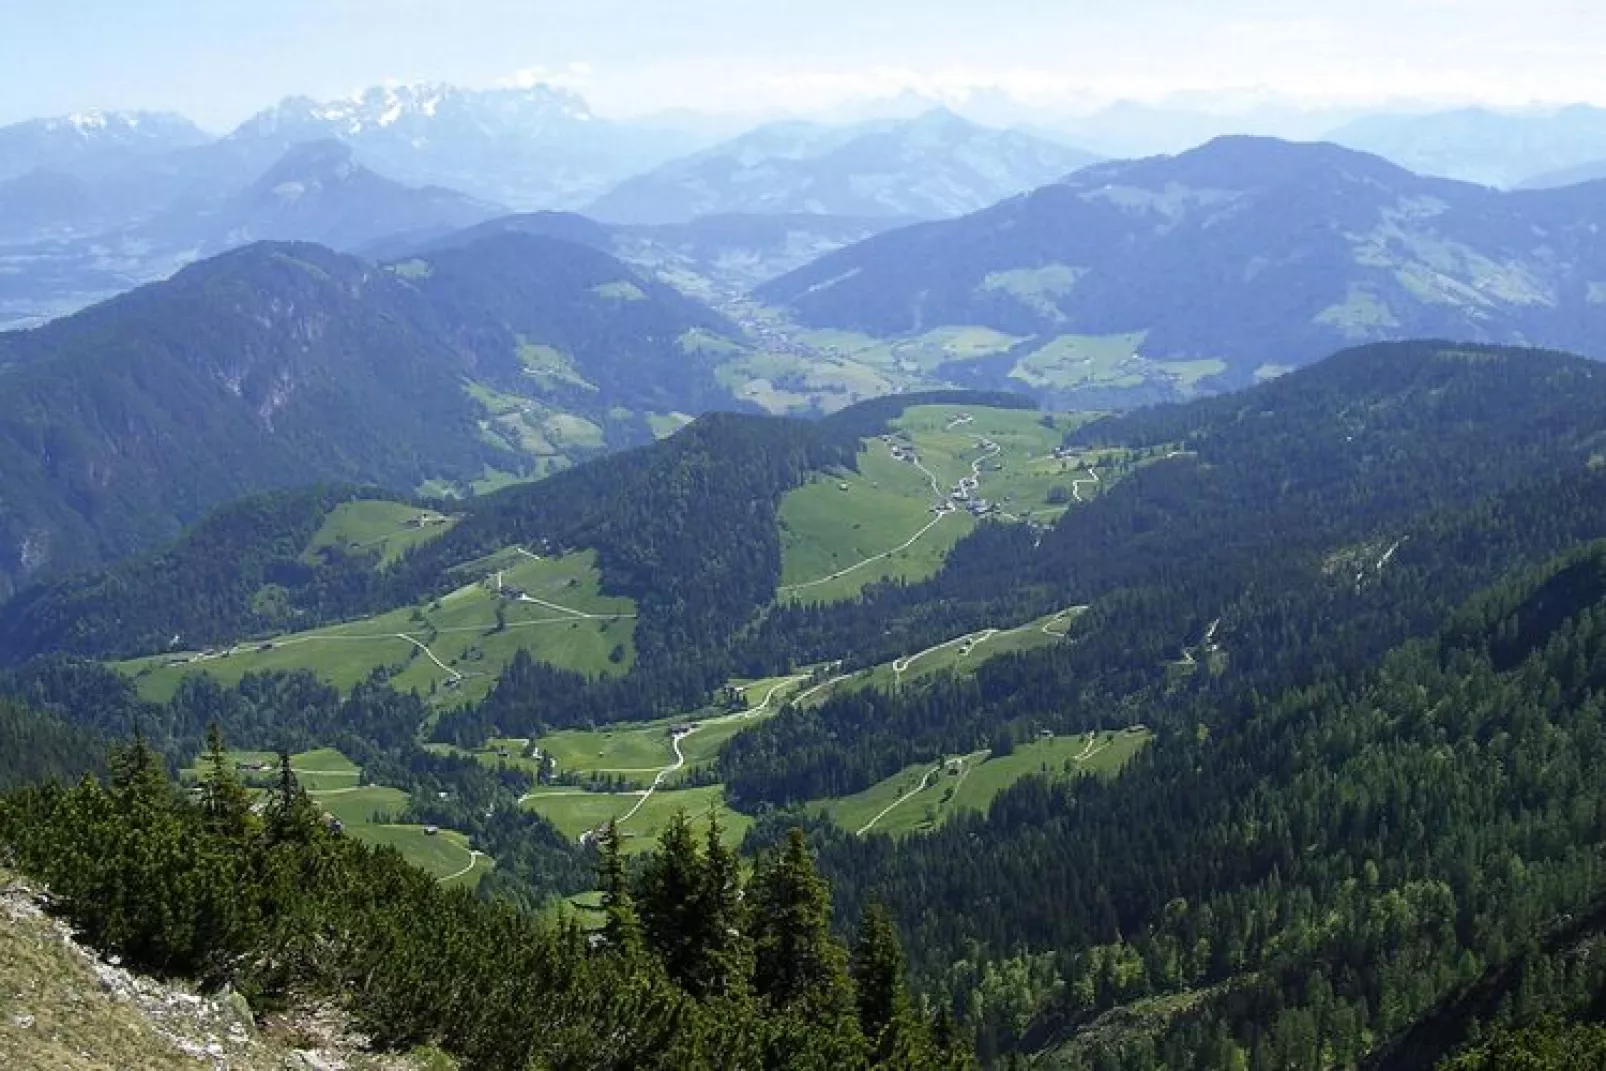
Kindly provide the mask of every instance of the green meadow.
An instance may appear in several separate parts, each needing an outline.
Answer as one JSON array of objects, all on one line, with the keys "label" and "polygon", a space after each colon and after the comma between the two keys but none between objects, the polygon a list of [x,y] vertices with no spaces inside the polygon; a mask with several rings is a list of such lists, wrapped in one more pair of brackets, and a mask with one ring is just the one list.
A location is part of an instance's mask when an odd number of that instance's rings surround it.
[{"label": "green meadow", "polygon": [[1104,731],[1043,739],[1016,746],[1011,754],[994,758],[987,750],[914,765],[854,795],[811,803],[810,809],[825,815],[846,830],[903,835],[931,830],[964,811],[985,813],[1000,793],[1028,775],[1056,778],[1090,775],[1112,776],[1151,739],[1147,730]]},{"label": "green meadow", "polygon": [[[397,690],[416,690],[443,707],[483,698],[502,670],[521,649],[548,663],[592,675],[616,675],[627,671],[633,660],[634,601],[602,594],[593,551],[540,559],[511,550],[458,571],[467,582],[439,599],[352,622],[240,644],[211,652],[170,653],[117,663],[116,668],[133,678],[142,696],[159,702],[170,698],[183,678],[201,672],[232,685],[250,672],[307,670],[344,691],[381,669]],[[522,600],[499,597],[497,583],[522,591]]]}]

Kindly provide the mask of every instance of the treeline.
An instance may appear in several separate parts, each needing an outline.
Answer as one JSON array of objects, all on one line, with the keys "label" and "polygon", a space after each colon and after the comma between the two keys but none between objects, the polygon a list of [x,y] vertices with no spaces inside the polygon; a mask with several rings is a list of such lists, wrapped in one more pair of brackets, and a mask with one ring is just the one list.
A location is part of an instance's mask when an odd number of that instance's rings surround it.
[{"label": "treeline", "polygon": [[682,816],[634,878],[627,877],[616,834],[606,839],[599,878],[605,890],[606,927],[595,935],[444,889],[388,849],[372,850],[329,830],[282,757],[278,784],[259,811],[235,779],[219,734],[212,733],[205,779],[193,794],[181,794],[167,778],[157,755],[140,740],[115,752],[108,781],[32,788],[0,800],[0,843],[24,871],[48,883],[55,904],[88,943],[138,969],[237,988],[258,1008],[296,1001],[330,1002],[383,1050],[433,1044],[472,1068],[907,1068],[965,1067],[970,1057],[943,1022],[931,1024],[910,1004],[896,933],[882,912],[869,912],[852,955],[832,935],[830,894],[799,835],[760,861],[750,882],[715,834],[701,847]]}]

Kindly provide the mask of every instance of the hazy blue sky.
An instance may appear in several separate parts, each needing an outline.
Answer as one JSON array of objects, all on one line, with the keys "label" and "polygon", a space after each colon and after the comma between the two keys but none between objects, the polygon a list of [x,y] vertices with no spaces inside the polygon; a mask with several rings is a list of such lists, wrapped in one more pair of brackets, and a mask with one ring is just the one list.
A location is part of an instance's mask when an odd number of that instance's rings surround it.
[{"label": "hazy blue sky", "polygon": [[1178,91],[1258,87],[1314,101],[1369,103],[1391,98],[1514,103],[1606,99],[1606,4],[1596,0],[991,0],[298,0],[0,0],[0,122],[93,107],[176,109],[219,129],[288,94],[336,97],[388,79],[444,81],[487,87],[523,71],[556,76],[578,89],[604,114],[640,113],[670,107],[734,110],[815,108],[910,87],[937,94],[995,85],[1033,102],[1060,105],[1096,98],[1156,99]]}]

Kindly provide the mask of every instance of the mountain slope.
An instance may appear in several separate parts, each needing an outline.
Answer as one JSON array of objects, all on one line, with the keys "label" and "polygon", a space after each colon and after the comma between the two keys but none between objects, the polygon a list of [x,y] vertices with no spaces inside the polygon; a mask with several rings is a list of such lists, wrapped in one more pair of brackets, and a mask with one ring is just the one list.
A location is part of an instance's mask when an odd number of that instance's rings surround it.
[{"label": "mountain slope", "polygon": [[293,143],[333,138],[350,145],[360,163],[408,184],[445,186],[520,209],[574,207],[633,173],[692,147],[684,135],[598,119],[576,93],[545,85],[475,91],[441,84],[374,87],[345,100],[319,102],[303,97],[290,98],[248,119],[218,145],[212,156],[248,171],[259,170]]},{"label": "mountain slope", "polygon": [[1584,105],[1574,105],[1546,113],[1515,114],[1472,108],[1414,116],[1386,115],[1359,118],[1329,133],[1326,140],[1385,157],[1413,171],[1502,187],[1510,187],[1538,173],[1576,166],[1606,157],[1606,110]]},{"label": "mountain slope", "polygon": [[103,174],[137,160],[210,143],[213,139],[184,117],[165,113],[126,113],[90,111],[62,118],[28,120],[0,128],[0,179],[12,178],[36,170],[65,171],[77,174]]},{"label": "mountain slope", "polygon": [[941,109],[908,121],[871,123],[849,128],[829,128],[800,122],[768,126],[629,180],[591,204],[587,211],[602,220],[621,223],[679,223],[707,215],[811,213],[849,217],[892,217],[939,218],[962,214],[1056,178],[1095,159],[1088,154],[1020,132],[989,130]]},{"label": "mountain slope", "polygon": [[[452,191],[435,187],[411,188],[354,163],[350,147],[338,141],[324,140],[296,145],[251,185],[226,201],[216,218],[204,221],[206,245],[219,249],[259,240],[289,240],[313,242],[339,249],[350,249],[381,237],[409,231],[451,230],[468,226],[501,213],[500,207]],[[175,222],[174,229],[183,230],[183,224]]]},{"label": "mountain slope", "polygon": [[[729,403],[729,396],[714,380],[712,367],[688,342],[693,332],[735,346],[738,335],[728,321],[664,284],[635,275],[607,253],[559,239],[527,234],[496,235],[408,260],[401,267],[449,324],[460,344],[477,352],[524,353],[516,379],[491,374],[494,381],[513,389],[534,379],[546,384],[545,398],[565,408],[601,419],[615,407],[661,412],[700,411]],[[531,354],[531,345],[545,349],[541,355]]]},{"label": "mountain slope", "polygon": [[655,401],[670,409],[708,407],[725,400],[680,341],[688,332],[730,331],[718,318],[599,253],[562,243],[514,237],[443,259],[438,270],[418,263],[387,271],[314,245],[255,245],[188,268],[175,277],[41,329],[0,336],[0,451],[5,493],[0,518],[0,561],[7,579],[104,562],[165,539],[213,505],[245,492],[320,479],[353,481],[409,490],[433,479],[464,487],[490,473],[536,475],[598,450],[652,437],[642,411]]},{"label": "mountain slope", "polygon": [[1518,185],[1518,189],[1529,190],[1537,190],[1550,189],[1606,179],[1606,159],[1596,159],[1585,163],[1529,176]]},{"label": "mountain slope", "polygon": [[[1606,536],[1606,366],[1560,353],[1421,341],[1358,348],[1243,393],[1087,423],[1062,440],[1078,466],[1107,473],[1048,531],[982,524],[929,582],[883,585],[850,603],[776,606],[781,495],[823,465],[848,465],[906,398],[891,398],[815,423],[716,414],[664,442],[465,504],[451,529],[379,572],[372,594],[424,623],[450,585],[484,586],[505,564],[592,548],[609,590],[636,600],[638,658],[628,676],[587,680],[527,657],[512,662],[489,701],[432,726],[460,768],[509,785],[496,803],[536,790],[481,741],[594,721],[592,755],[622,716],[659,708],[671,716],[638,736],[687,759],[664,776],[679,776],[757,815],[745,847],[758,852],[806,824],[847,919],[874,897],[891,905],[926,998],[952,1009],[986,1061],[1052,1049],[1047,1066],[1359,1066],[1487,977],[1513,972],[1511,1018],[1598,1008],[1606,983],[1597,942],[1553,958],[1557,929],[1598,915],[1606,834],[1595,784],[1606,753],[1606,550],[1589,544]],[[199,567],[228,554],[227,526],[94,579],[64,579],[7,609],[7,652],[23,658],[29,643],[96,654],[165,648],[183,613],[206,614],[205,637],[241,638],[256,580],[296,560],[319,515],[296,507],[283,544],[243,538],[238,582]],[[893,837],[831,826],[819,804],[923,763],[907,805],[917,811],[962,786],[948,759],[1025,748],[1045,732],[1086,742],[968,813]],[[989,629],[1070,606],[1086,606],[1059,635],[966,668],[807,700],[802,690]],[[798,683],[792,704],[721,724],[736,736],[689,759],[670,732],[729,679]],[[248,697],[198,686],[166,709],[198,732],[214,709],[268,733],[297,713],[300,692],[272,678],[247,682]],[[1123,735],[1151,741],[1108,777],[1072,776]],[[411,747],[423,698],[402,692],[384,729]],[[254,534],[273,518],[247,502],[228,521]],[[57,866],[55,835],[38,837],[35,859]],[[27,674],[66,680],[72,671],[52,663]]]},{"label": "mountain slope", "polygon": [[757,295],[811,326],[854,329],[881,336],[916,333],[942,325],[984,325],[1028,340],[997,366],[980,366],[976,374],[1018,379],[1053,392],[1085,385],[1079,365],[1111,360],[1109,379],[1118,383],[1128,353],[1157,361],[1219,361],[1217,385],[1233,385],[1310,361],[1346,343],[1395,338],[1438,337],[1549,345],[1604,357],[1606,248],[1591,222],[1606,205],[1606,188],[1511,194],[1410,174],[1380,159],[1331,146],[1226,137],[1180,156],[1092,166],[1052,185],[968,217],[891,232],[835,253],[758,289]]}]

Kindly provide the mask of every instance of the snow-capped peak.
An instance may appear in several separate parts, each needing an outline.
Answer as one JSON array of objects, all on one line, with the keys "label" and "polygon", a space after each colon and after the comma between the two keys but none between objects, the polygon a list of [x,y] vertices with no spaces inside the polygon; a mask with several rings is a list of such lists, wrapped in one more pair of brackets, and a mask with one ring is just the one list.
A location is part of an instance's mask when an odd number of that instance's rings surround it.
[{"label": "snow-capped peak", "polygon": [[290,98],[254,119],[251,124],[267,132],[289,123],[314,123],[330,128],[329,132],[346,138],[443,118],[448,111],[488,130],[517,130],[533,123],[560,122],[591,122],[592,114],[584,99],[571,91],[545,84],[524,85],[486,90],[467,90],[445,84],[388,82],[339,99],[318,101],[303,97]]},{"label": "snow-capped peak", "polygon": [[[67,118],[67,122],[82,132],[104,129],[108,124],[108,115],[100,109],[90,109],[85,111],[72,113]],[[133,127],[138,127],[138,117],[117,117],[125,119],[126,125]]]}]

